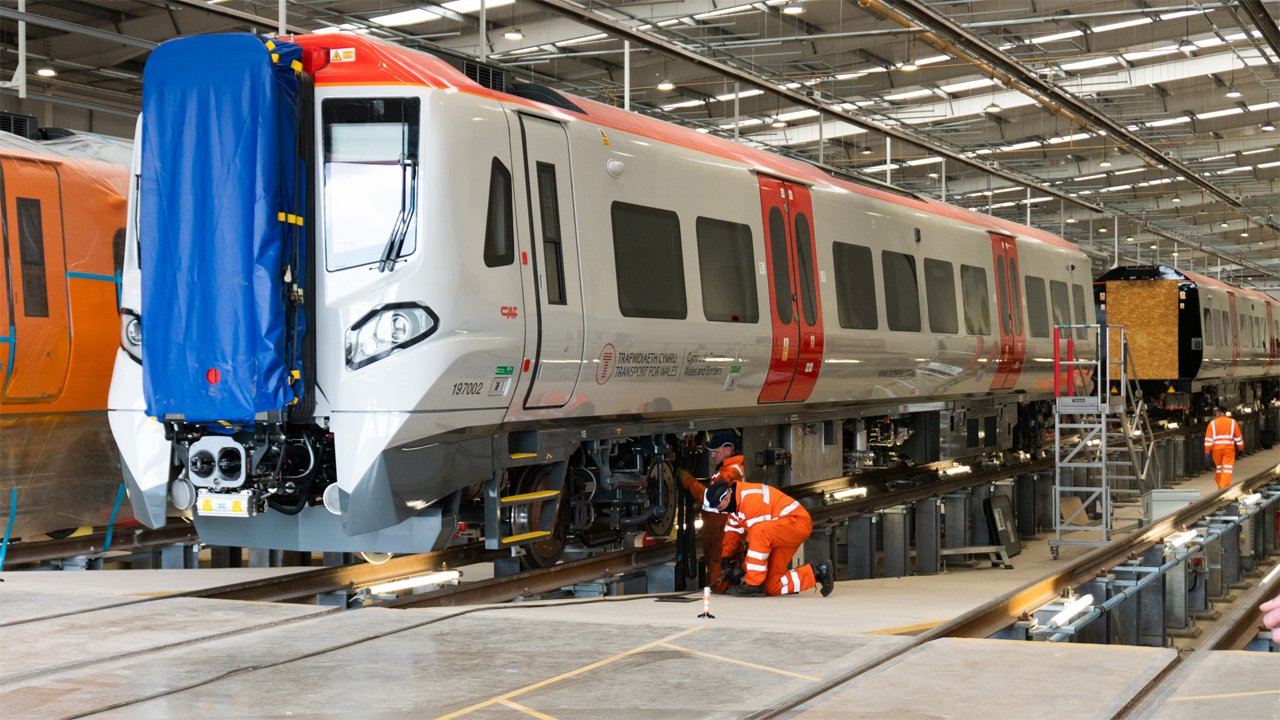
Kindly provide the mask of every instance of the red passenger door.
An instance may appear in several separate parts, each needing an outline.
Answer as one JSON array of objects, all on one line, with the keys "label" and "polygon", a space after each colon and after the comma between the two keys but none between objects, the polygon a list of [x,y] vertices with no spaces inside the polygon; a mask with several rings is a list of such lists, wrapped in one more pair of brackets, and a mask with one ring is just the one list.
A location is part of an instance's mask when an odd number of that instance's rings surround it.
[{"label": "red passenger door", "polygon": [[1241,349],[1240,351],[1239,325],[1237,313],[1237,301],[1236,294],[1232,292],[1228,292],[1229,310],[1229,320],[1232,348],[1232,360],[1227,373],[1228,376],[1234,376],[1239,364]]},{"label": "red passenger door", "polygon": [[808,399],[820,372],[824,347],[820,292],[817,280],[815,229],[813,223],[811,196],[807,187],[761,175],[759,179],[764,220],[767,275],[769,280],[770,314],[773,330],[770,365],[758,402],[800,402]]},{"label": "red passenger door", "polygon": [[53,164],[12,157],[0,158],[0,184],[3,188],[3,235],[8,301],[5,336],[10,340],[2,349],[6,352],[2,400],[10,402],[48,402],[57,398],[63,390],[69,363],[70,339],[69,315],[58,169]]},{"label": "red passenger door", "polygon": [[1276,338],[1274,334],[1274,325],[1272,303],[1265,303],[1266,321],[1263,330],[1263,334],[1266,339],[1265,345],[1267,349],[1267,362],[1263,372],[1269,372],[1271,366],[1275,363],[1277,355]]},{"label": "red passenger door", "polygon": [[991,233],[995,271],[998,313],[999,317],[1000,348],[996,371],[990,389],[995,390],[1013,388],[1019,377],[1023,364],[1026,347],[1021,306],[1020,274],[1016,243],[1013,238]]}]

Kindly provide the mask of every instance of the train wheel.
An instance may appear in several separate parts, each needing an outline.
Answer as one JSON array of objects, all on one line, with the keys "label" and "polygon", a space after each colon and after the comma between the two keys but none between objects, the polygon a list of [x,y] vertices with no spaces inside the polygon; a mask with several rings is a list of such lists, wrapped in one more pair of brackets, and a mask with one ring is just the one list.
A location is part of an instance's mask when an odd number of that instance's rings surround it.
[{"label": "train wheel", "polygon": [[[666,538],[670,535],[674,526],[676,511],[677,488],[674,469],[672,465],[664,461],[662,465],[662,483],[664,487],[665,501],[664,513],[662,517],[649,523],[647,529],[650,534],[657,538]],[[658,463],[654,463],[650,468],[648,474],[648,499],[651,504],[656,504],[659,497],[659,482],[657,478]]]},{"label": "train wheel", "polygon": [[[525,546],[526,552],[521,556],[523,565],[530,569],[549,567],[555,564],[563,553],[566,542],[566,511],[567,499],[562,495],[558,508],[558,516],[552,528],[552,533],[548,538]],[[535,531],[541,527],[542,502],[514,507],[512,511],[511,534],[517,535]],[[518,495],[546,490],[550,487],[551,468],[546,466],[532,469],[525,474],[518,486]]]}]

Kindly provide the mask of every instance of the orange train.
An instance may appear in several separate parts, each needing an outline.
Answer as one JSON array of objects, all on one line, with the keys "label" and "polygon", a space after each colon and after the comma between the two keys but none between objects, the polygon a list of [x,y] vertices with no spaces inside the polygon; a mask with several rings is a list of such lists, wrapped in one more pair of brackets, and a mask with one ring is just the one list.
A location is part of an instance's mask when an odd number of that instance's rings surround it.
[{"label": "orange train", "polygon": [[[11,515],[11,488],[17,486],[17,513],[13,533],[14,538],[108,522],[120,483],[120,460],[107,423],[106,404],[115,351],[119,344],[118,302],[127,210],[130,141],[58,131],[59,138],[43,142],[0,131],[0,213],[4,258],[4,284],[0,299],[0,517]],[[126,503],[116,521],[132,519]]]}]

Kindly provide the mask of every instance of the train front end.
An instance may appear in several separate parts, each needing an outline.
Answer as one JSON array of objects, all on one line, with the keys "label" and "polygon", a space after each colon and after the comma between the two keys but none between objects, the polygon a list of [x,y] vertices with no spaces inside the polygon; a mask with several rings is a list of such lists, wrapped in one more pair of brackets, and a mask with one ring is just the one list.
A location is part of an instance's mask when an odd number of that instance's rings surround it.
[{"label": "train front end", "polygon": [[[424,188],[419,148],[429,88],[342,87],[316,92],[309,71],[328,63],[329,49],[247,35],[208,35],[165,43],[149,58],[134,166],[121,318],[121,341],[108,406],[135,517],[155,528],[175,512],[191,515],[203,541],[215,545],[340,552],[422,552],[441,547],[454,533],[457,515],[437,501],[486,476],[489,465],[459,466],[474,456],[488,460],[487,446],[475,452],[464,442],[422,440],[473,421],[463,408],[444,421],[430,414],[453,366],[474,364],[461,343],[444,343],[440,351],[424,350],[465,279],[448,270],[447,252],[427,259],[420,233]],[[474,344],[492,356],[493,334],[477,328]],[[486,417],[502,418],[492,401]],[[519,355],[518,343],[504,354]]]}]

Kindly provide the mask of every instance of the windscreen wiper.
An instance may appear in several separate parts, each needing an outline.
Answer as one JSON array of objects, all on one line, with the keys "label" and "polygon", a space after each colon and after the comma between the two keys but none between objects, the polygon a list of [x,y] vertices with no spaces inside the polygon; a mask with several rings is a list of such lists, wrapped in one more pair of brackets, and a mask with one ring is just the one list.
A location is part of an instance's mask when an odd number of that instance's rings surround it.
[{"label": "windscreen wiper", "polygon": [[381,256],[378,268],[379,272],[391,271],[400,258],[405,240],[416,211],[416,191],[417,169],[415,162],[402,154],[398,160],[402,171],[401,207]]}]

